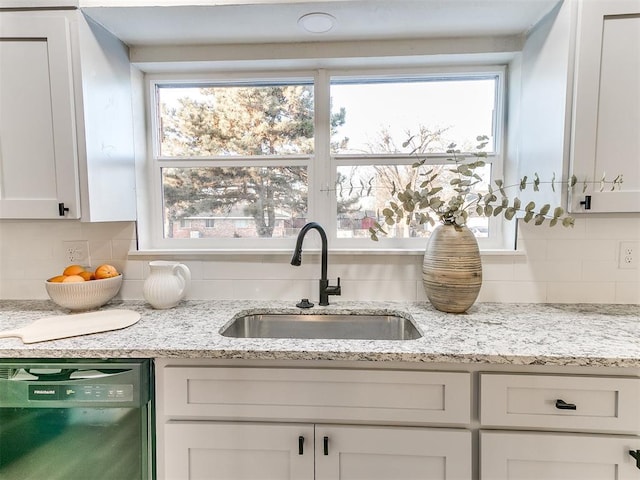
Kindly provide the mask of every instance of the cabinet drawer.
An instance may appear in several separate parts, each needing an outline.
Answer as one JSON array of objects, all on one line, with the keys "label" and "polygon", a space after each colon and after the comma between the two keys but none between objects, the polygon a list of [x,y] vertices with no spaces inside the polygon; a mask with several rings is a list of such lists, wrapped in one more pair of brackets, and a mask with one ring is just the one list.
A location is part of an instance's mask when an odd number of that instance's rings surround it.
[{"label": "cabinet drawer", "polygon": [[480,376],[481,391],[480,398],[480,419],[483,426],[522,427],[600,431],[613,432],[640,433],[640,379],[632,378],[532,375],[510,375],[485,373]]},{"label": "cabinet drawer", "polygon": [[253,419],[348,422],[387,422],[465,424],[470,423],[470,375],[466,373],[449,373],[404,371],[273,368],[179,367],[167,366],[159,372],[163,377],[164,385],[163,394],[164,412],[167,417],[177,419],[199,418],[222,419]]}]

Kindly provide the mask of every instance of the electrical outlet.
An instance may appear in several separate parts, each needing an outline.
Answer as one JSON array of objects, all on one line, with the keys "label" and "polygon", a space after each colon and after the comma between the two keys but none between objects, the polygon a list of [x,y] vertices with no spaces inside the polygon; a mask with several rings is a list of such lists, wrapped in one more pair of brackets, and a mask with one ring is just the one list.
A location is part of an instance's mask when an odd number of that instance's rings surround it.
[{"label": "electrical outlet", "polygon": [[63,250],[67,261],[74,264],[89,265],[89,252],[88,241],[63,241]]},{"label": "electrical outlet", "polygon": [[626,241],[620,242],[619,259],[619,268],[624,269],[637,269],[639,261],[640,253],[640,242],[631,242]]}]

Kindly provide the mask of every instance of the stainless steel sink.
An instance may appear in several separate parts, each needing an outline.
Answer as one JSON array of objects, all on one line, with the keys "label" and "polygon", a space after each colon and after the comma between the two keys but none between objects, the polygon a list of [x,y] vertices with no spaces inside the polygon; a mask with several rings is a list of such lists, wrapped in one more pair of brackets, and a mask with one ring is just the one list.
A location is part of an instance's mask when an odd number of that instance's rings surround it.
[{"label": "stainless steel sink", "polygon": [[416,339],[422,336],[411,320],[392,314],[371,315],[367,314],[252,314],[239,317],[234,320],[221,332],[222,336],[240,338],[286,338],[309,339],[350,339],[373,340],[409,340]]}]

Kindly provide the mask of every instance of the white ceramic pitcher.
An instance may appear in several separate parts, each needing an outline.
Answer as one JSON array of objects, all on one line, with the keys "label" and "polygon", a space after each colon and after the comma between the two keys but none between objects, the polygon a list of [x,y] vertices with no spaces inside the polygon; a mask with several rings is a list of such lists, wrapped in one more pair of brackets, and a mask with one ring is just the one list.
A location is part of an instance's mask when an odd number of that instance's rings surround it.
[{"label": "white ceramic pitcher", "polygon": [[153,307],[157,309],[166,309],[171,308],[178,304],[184,297],[191,281],[191,273],[187,266],[178,262],[166,261],[153,261],[149,263],[150,269],[150,274],[143,284],[143,295],[147,302]]}]

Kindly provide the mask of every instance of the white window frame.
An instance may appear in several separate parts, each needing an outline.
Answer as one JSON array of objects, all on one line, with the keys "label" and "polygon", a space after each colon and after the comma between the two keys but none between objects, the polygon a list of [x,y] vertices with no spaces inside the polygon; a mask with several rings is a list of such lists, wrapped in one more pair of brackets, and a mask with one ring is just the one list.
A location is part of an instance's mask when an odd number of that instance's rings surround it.
[{"label": "white window frame", "polygon": [[[139,212],[145,212],[138,217],[139,246],[140,250],[173,250],[194,252],[203,251],[291,251],[295,239],[265,238],[209,238],[187,239],[164,238],[162,191],[162,181],[161,172],[163,167],[242,167],[306,166],[309,177],[313,177],[314,163],[314,155],[261,156],[217,156],[182,159],[160,155],[158,139],[160,131],[158,120],[158,102],[156,96],[157,86],[172,84],[197,86],[208,83],[226,85],[250,85],[254,83],[275,81],[292,82],[312,82],[316,85],[316,73],[312,71],[296,72],[259,72],[190,74],[146,75],[147,120],[149,127],[147,135],[147,167],[144,180],[147,194],[138,196]],[[311,213],[312,197],[311,185],[309,185],[308,204]]]},{"label": "white window frame", "polygon": [[[330,150],[330,130],[328,121],[330,113],[330,78],[335,77],[359,78],[370,76],[402,77],[416,76],[460,76],[464,77],[497,76],[496,106],[494,120],[495,151],[488,160],[492,162],[492,178],[502,178],[504,170],[505,97],[506,91],[505,67],[497,65],[475,67],[367,69],[345,69],[288,71],[188,74],[149,74],[145,75],[147,126],[147,155],[143,166],[139,168],[138,217],[138,248],[143,251],[177,251],[193,253],[229,252],[291,252],[296,239],[232,238],[184,239],[164,238],[161,168],[175,166],[222,167],[245,166],[306,166],[308,170],[308,220],[320,223],[327,233],[330,248],[337,251],[416,252],[425,250],[425,238],[404,239],[382,238],[377,243],[368,239],[337,239],[337,201],[335,193],[336,172],[339,165],[372,165],[372,156],[348,155],[331,155]],[[294,156],[207,157],[185,161],[159,155],[157,139],[160,131],[157,112],[156,86],[174,83],[182,85],[210,83],[225,84],[251,84],[258,81],[313,81],[315,117],[314,154]],[[481,249],[505,248],[504,219],[492,217],[489,221],[492,237],[478,239]],[[376,155],[374,163],[397,162],[399,156]],[[433,160],[446,158],[446,155],[432,155]],[[403,163],[413,163],[414,159],[406,158]]]},{"label": "white window frame", "polygon": [[[505,97],[506,93],[505,82],[505,67],[501,66],[482,67],[432,68],[426,69],[362,70],[339,70],[325,72],[329,78],[336,77],[351,79],[371,77],[393,78],[426,77],[439,78],[453,76],[460,78],[496,77],[496,99],[493,117],[493,135],[496,149],[485,160],[492,163],[492,179],[504,177],[504,149]],[[426,245],[425,238],[389,238],[379,235],[379,242],[374,242],[368,238],[360,239],[346,239],[336,238],[337,224],[337,199],[333,194],[331,206],[332,217],[325,220],[333,235],[333,246],[338,249],[351,249],[355,250],[370,249],[388,251],[400,250],[423,251]],[[366,165],[400,163],[409,165],[415,162],[415,157],[396,155],[369,155],[337,154],[331,156],[331,176],[328,180],[328,185],[335,185],[337,166]],[[492,233],[491,237],[478,239],[479,247],[484,250],[503,248],[505,241],[504,220],[500,217],[489,217],[489,228]],[[427,163],[444,163],[449,156],[445,154],[420,155],[428,158]]]}]

